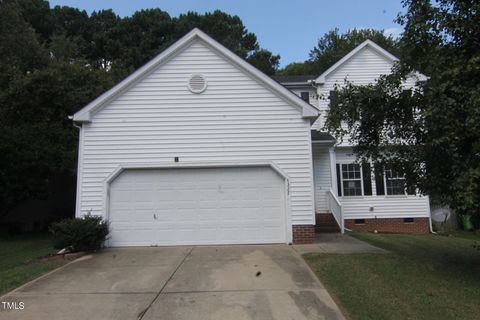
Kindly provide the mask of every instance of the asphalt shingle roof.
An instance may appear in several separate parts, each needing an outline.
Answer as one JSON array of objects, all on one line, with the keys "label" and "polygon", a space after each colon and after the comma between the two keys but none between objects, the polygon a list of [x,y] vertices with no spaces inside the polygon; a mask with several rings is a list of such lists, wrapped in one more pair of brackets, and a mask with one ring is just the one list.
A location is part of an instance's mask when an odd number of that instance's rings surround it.
[{"label": "asphalt shingle roof", "polygon": [[312,129],[311,134],[312,141],[326,141],[324,142],[330,141],[335,142],[336,140],[332,135],[326,132],[322,132],[314,130],[313,131]]},{"label": "asphalt shingle roof", "polygon": [[275,75],[270,77],[280,83],[304,83],[310,80],[314,80],[318,77],[314,75],[303,75],[287,76],[279,75]]}]

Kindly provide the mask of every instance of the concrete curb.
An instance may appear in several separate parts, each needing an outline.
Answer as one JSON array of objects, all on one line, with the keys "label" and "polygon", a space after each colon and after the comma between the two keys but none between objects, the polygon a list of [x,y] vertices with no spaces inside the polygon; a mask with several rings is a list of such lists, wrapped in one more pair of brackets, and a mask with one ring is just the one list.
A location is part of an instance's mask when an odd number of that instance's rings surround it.
[{"label": "concrete curb", "polygon": [[335,300],[333,298],[323,284],[318,277],[311,268],[309,264],[308,264],[300,253],[292,247],[291,246],[291,250],[300,258],[301,262],[308,270],[310,274],[325,293],[328,297],[330,300],[330,305],[335,306],[336,312],[340,316],[343,318],[340,318],[346,320],[346,318],[342,311]]}]

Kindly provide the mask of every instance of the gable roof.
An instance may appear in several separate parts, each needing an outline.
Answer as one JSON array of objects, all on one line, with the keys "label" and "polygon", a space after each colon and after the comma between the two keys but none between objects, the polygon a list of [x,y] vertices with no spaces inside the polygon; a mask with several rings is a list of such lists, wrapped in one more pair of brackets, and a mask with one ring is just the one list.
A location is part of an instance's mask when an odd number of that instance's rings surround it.
[{"label": "gable roof", "polygon": [[92,113],[96,111],[137,82],[152,72],[163,63],[167,61],[195,40],[200,39],[222,56],[248,74],[263,84],[279,96],[293,105],[301,108],[303,117],[308,118],[314,118],[318,117],[319,113],[318,109],[303,100],[292,92],[281,85],[257,69],[212,38],[198,28],[195,28],[154,58],[148,62],[112,88],[101,95],[73,115],[72,119],[76,122],[90,122],[92,118]]},{"label": "gable roof", "polygon": [[393,63],[399,60],[399,59],[386,50],[381,47],[374,42],[370,40],[366,40],[355,48],[329,68],[316,78],[315,82],[319,84],[325,83],[325,80],[328,75],[341,66],[359,52],[364,48],[368,46],[370,48],[385,58]]}]

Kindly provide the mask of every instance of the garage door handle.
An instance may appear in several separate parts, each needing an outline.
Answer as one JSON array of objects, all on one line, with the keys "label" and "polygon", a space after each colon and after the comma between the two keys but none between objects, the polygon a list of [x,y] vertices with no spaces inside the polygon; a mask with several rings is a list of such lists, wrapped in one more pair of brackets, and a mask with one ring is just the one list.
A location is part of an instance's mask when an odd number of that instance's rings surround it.
[{"label": "garage door handle", "polygon": [[157,218],[156,214],[153,214],[154,221],[155,220],[157,220]]}]

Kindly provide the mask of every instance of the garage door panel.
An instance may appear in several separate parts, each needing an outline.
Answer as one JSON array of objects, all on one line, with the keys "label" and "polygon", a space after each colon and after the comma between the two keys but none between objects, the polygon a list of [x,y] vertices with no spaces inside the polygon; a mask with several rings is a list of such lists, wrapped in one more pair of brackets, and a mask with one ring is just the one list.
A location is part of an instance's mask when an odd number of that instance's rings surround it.
[{"label": "garage door panel", "polygon": [[201,210],[207,210],[216,209],[218,206],[218,200],[202,200],[198,201],[198,209]]},{"label": "garage door panel", "polygon": [[286,242],[285,191],[284,179],[269,167],[243,167],[235,168],[186,169],[147,169],[125,170],[110,185],[109,219],[111,224],[111,246],[148,245],[267,243]]},{"label": "garage door panel", "polygon": [[178,191],[171,188],[161,188],[157,186],[155,189],[155,195],[156,199],[160,199],[164,201],[167,201],[171,199],[175,199],[178,195]]},{"label": "garage door panel", "polygon": [[232,210],[232,209],[241,207],[241,203],[239,201],[225,200],[222,199],[222,204],[221,208],[228,210]]},{"label": "garage door panel", "polygon": [[194,209],[178,209],[174,215],[176,216],[171,218],[175,219],[176,217],[176,220],[180,223],[184,223],[191,224],[196,222],[197,218],[196,210]]},{"label": "garage door panel", "polygon": [[172,210],[165,208],[159,208],[157,207],[154,212],[156,217],[156,220],[164,223],[172,220]]},{"label": "garage door panel", "polygon": [[197,196],[199,200],[204,199],[217,199],[218,195],[218,189],[217,187],[213,188],[208,188],[199,186],[196,190]]},{"label": "garage door panel", "polygon": [[215,224],[216,220],[219,218],[217,213],[216,210],[206,209],[202,209],[201,211],[197,212],[197,221],[200,222],[206,222],[211,224]]}]

